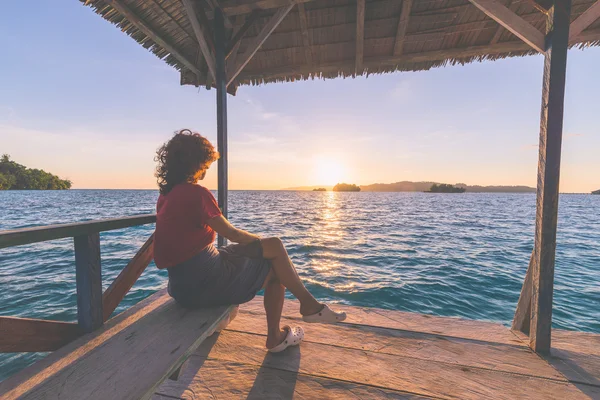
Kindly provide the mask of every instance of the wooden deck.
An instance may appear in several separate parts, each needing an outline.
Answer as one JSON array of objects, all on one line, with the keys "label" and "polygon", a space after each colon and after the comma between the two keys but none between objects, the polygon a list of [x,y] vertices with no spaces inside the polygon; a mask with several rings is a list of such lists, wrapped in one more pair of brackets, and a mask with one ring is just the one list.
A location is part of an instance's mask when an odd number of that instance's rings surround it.
[{"label": "wooden deck", "polygon": [[177,380],[167,380],[155,391],[154,400],[185,399],[328,399],[450,398],[469,399],[497,398],[510,399],[600,399],[600,335],[553,330],[553,356],[543,359],[530,350],[525,339],[500,324],[393,311],[353,307],[341,307],[348,312],[348,321],[338,325],[305,324],[297,317],[298,302],[286,301],[284,312],[284,324],[302,324],[306,334],[304,344],[277,355],[265,352],[265,320],[261,296],[241,307],[239,315],[224,331],[207,339],[183,366]]}]

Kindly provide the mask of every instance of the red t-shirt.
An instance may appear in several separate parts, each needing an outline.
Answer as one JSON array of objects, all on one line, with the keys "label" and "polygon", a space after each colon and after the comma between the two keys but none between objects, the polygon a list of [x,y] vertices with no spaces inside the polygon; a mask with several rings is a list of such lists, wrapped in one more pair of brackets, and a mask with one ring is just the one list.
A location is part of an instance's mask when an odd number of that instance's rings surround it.
[{"label": "red t-shirt", "polygon": [[157,203],[157,214],[154,247],[154,260],[159,269],[169,268],[189,259],[214,242],[216,233],[213,229],[206,225],[206,221],[222,214],[214,197],[210,191],[202,186],[189,183],[175,185],[168,194],[159,196]]}]

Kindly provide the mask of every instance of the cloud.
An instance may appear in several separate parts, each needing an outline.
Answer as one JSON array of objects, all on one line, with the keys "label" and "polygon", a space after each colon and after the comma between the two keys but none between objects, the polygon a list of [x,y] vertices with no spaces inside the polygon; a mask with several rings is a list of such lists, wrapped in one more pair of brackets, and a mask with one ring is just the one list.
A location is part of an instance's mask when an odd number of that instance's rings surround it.
[{"label": "cloud", "polygon": [[580,133],[567,133],[564,135],[564,139],[566,140],[577,137],[581,137],[585,136],[584,134]]},{"label": "cloud", "polygon": [[538,144],[525,144],[518,147],[519,152],[520,151],[524,151],[537,150],[539,146]]},{"label": "cloud", "polygon": [[410,80],[404,79],[399,82],[390,92],[389,94],[392,99],[406,101],[412,98],[414,94],[414,89],[413,91],[414,85]]},{"label": "cloud", "polygon": [[0,123],[8,123],[13,121],[16,120],[16,113],[15,109],[9,106],[6,106],[0,105]]}]

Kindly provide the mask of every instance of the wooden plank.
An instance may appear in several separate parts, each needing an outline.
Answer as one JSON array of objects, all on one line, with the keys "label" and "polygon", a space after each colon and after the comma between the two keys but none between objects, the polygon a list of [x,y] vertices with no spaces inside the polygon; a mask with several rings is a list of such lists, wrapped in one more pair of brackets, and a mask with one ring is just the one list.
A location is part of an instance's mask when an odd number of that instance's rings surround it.
[{"label": "wooden plank", "polygon": [[[499,40],[503,33],[505,28],[501,25],[499,25],[495,33],[490,42],[490,45],[496,44]],[[512,1],[513,0],[508,0],[506,6],[510,11],[514,12],[513,7],[516,7],[515,6]]]},{"label": "wooden plank", "polygon": [[[215,59],[211,51],[211,50],[198,19],[196,8],[192,0],[182,0],[186,13],[194,31],[196,39],[199,45],[201,51],[207,64],[212,77],[216,80],[216,74]],[[206,25],[205,28],[209,28]]]},{"label": "wooden plank", "polygon": [[100,327],[104,323],[102,307],[102,285],[101,266],[100,243],[99,233],[91,233],[93,234],[78,236],[74,237],[76,272],[77,302],[77,311],[78,325],[83,332],[90,332]]},{"label": "wooden plank", "polygon": [[544,35],[528,22],[507,8],[496,0],[468,0],[488,16],[496,21],[514,34],[537,51],[544,53],[545,49],[544,39]]},{"label": "wooden plank", "polygon": [[566,76],[567,54],[569,39],[569,27],[571,8],[571,0],[557,0],[548,15],[548,26],[550,30],[547,37],[548,50],[545,54],[540,131],[537,189],[535,243],[535,259],[532,265],[532,297],[530,331],[530,347],[539,353],[546,354],[550,351],[554,271],[559,190],[560,165]]},{"label": "wooden plank", "polygon": [[562,373],[570,380],[574,382],[580,382],[600,386],[600,334],[570,331],[555,329],[552,333],[552,343],[551,356],[546,357],[546,360],[555,368]]},{"label": "wooden plank", "polygon": [[19,398],[28,399],[51,398],[80,399],[137,399],[150,397],[156,387],[176,370],[182,363],[215,328],[220,321],[228,315],[231,307],[222,307],[193,310],[187,310],[179,306],[162,290],[107,322],[101,329],[85,335],[0,383],[0,398],[6,400]]},{"label": "wooden plank", "polygon": [[[336,346],[332,346],[306,342],[299,347],[290,348],[282,355],[267,355],[264,348],[265,336],[236,332],[225,330],[220,334],[215,344],[207,343],[199,348],[189,360],[188,369],[199,371],[207,358],[282,370],[330,379],[340,380],[439,398],[480,399],[484,398],[573,399],[587,399],[590,397],[572,384],[567,382],[488,370],[393,355],[368,352]],[[589,386],[589,390],[593,398],[600,395],[600,387]]]},{"label": "wooden plank", "polygon": [[23,352],[41,352],[54,351],[70,342],[80,335],[80,330],[77,324],[67,322],[0,316],[0,353]]},{"label": "wooden plank", "polygon": [[227,86],[231,84],[251,59],[260,47],[283,20],[296,3],[293,1],[287,0],[287,5],[279,9],[263,28],[257,37],[255,37],[249,45],[247,50],[241,57],[232,71],[227,74],[228,81]]},{"label": "wooden plank", "polygon": [[357,0],[356,15],[356,28],[355,41],[356,45],[355,56],[355,75],[362,75],[364,69],[363,65],[364,53],[364,35],[365,13],[365,0]]},{"label": "wooden plank", "polygon": [[600,386],[600,334],[595,334],[583,332],[578,332],[555,329],[552,333],[552,344],[551,355],[546,357],[546,360],[555,368],[566,376],[571,382],[579,382],[597,386]]},{"label": "wooden plank", "polygon": [[154,223],[156,220],[156,214],[145,215],[81,222],[66,224],[42,226],[37,227],[0,231],[0,249],[14,246],[78,236],[99,232],[120,229],[129,227]]},{"label": "wooden plank", "polygon": [[248,31],[253,25],[260,16],[260,13],[257,9],[248,16],[243,24],[237,31],[232,38],[228,43],[226,51],[226,58],[227,60],[234,52],[234,49],[236,53],[240,45],[242,40]]},{"label": "wooden plank", "polygon": [[142,273],[153,259],[154,241],[154,235],[153,233],[132,259],[102,295],[103,313],[103,320],[105,321],[109,319],[111,315]]},{"label": "wooden plank", "polygon": [[[300,322],[305,331],[305,341],[371,352],[395,355],[456,365],[493,370],[565,381],[564,376],[558,372],[526,346],[510,345],[417,332],[360,325],[339,324],[335,325],[305,324]],[[266,333],[266,319],[264,314],[253,314],[242,312],[228,326],[228,330],[262,335]],[[282,325],[299,324],[295,319],[283,318]]]},{"label": "wooden plank", "polygon": [[569,39],[572,40],[579,36],[583,31],[600,18],[600,0],[598,0],[593,4],[583,13],[574,21],[571,23],[569,31]]},{"label": "wooden plank", "polygon": [[522,288],[512,323],[511,329],[522,332],[529,335],[531,312],[532,282],[532,264],[535,259],[535,255],[533,251],[532,252]]},{"label": "wooden plank", "polygon": [[303,3],[298,3],[298,14],[303,43],[305,56],[305,62],[308,66],[312,66],[313,62],[313,57],[309,34],[308,31],[308,25],[306,13],[305,8]]},{"label": "wooden plank", "polygon": [[[528,345],[512,333],[509,329],[498,323],[462,319],[458,318],[442,317],[408,312],[371,308],[340,305],[334,305],[334,308],[345,311],[348,316],[346,321],[341,324],[363,325],[404,330],[443,336],[520,346]],[[262,304],[262,296],[257,296],[254,300],[240,306],[240,313],[248,312],[261,315],[265,313]],[[299,304],[296,300],[286,300],[284,304],[283,315],[293,319],[300,319]]]},{"label": "wooden plank", "polygon": [[181,399],[192,400],[217,399],[246,399],[251,400],[274,399],[336,399],[341,400],[356,399],[426,399],[427,397],[339,380],[328,379],[300,373],[261,366],[249,365],[240,363],[209,359],[202,364],[199,370],[188,370],[188,374],[183,376],[177,381],[166,381],[156,390],[153,400]]},{"label": "wooden plank", "polygon": [[140,18],[127,6],[121,0],[102,0],[111,6],[121,14],[139,30],[147,36],[158,45],[170,53],[187,68],[200,76],[201,72],[197,66],[193,63],[175,47],[153,30],[145,21]]},{"label": "wooden plank", "polygon": [[412,9],[413,0],[403,0],[402,5],[401,13],[399,18],[398,25],[394,47],[393,56],[400,56],[402,53],[409,22],[411,9]]}]

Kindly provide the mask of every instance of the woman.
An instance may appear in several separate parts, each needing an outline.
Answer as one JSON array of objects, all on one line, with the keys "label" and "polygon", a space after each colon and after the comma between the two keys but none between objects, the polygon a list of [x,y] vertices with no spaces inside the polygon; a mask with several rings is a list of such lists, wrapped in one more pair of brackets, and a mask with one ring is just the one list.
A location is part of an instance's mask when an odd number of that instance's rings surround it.
[{"label": "woman", "polygon": [[[333,323],[343,321],[346,317],[345,313],[332,311],[327,305],[319,303],[308,291],[300,279],[280,239],[276,238],[262,239],[255,235],[234,227],[223,217],[211,191],[195,183],[204,178],[209,167],[219,156],[210,142],[205,138],[186,129],[177,133],[157,151],[157,176],[160,194],[157,204],[157,216],[154,251],[155,262],[160,269],[167,268],[169,277],[169,294],[184,307],[195,307],[240,304],[251,301],[259,290],[263,289],[268,332],[266,346],[270,352],[279,352],[302,341],[304,333],[301,327],[280,327],[280,323],[286,287],[300,302],[300,312],[305,322]],[[213,244],[217,233],[237,244],[218,249]]]}]

